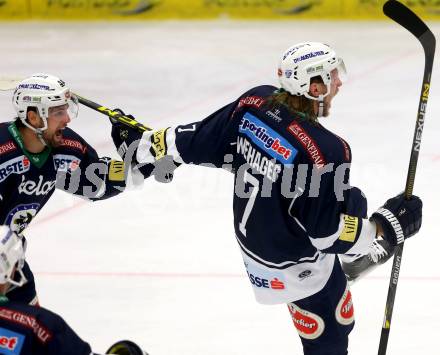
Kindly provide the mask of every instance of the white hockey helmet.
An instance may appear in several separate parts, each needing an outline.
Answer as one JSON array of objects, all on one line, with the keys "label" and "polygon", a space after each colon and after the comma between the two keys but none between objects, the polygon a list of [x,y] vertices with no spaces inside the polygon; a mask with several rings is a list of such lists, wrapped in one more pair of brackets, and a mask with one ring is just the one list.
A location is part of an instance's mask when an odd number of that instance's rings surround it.
[{"label": "white hockey helmet", "polygon": [[[10,283],[15,286],[20,287],[27,281],[23,273],[22,269],[24,265],[25,255],[25,248],[23,239],[20,237],[8,227],[2,224],[0,227],[0,284]],[[13,280],[14,273],[14,269],[20,276],[19,280]]]},{"label": "white hockey helmet", "polygon": [[[338,56],[332,48],[325,44],[317,42],[306,42],[297,44],[291,47],[284,53],[279,62],[278,73],[280,83],[282,88],[293,95],[300,96],[304,96],[310,99],[319,100],[328,95],[330,91],[331,75],[331,70],[338,69],[340,78],[344,78],[346,71],[343,60]],[[318,98],[309,95],[310,83],[312,77],[320,76],[327,87],[327,93]]]},{"label": "white hockey helmet", "polygon": [[[25,126],[40,134],[47,129],[47,120],[50,108],[68,104],[69,115],[71,119],[76,118],[78,111],[78,106],[76,97],[72,95],[69,88],[64,81],[52,75],[42,74],[34,74],[20,82],[17,86],[14,92],[12,101],[18,116]],[[43,121],[43,127],[37,128],[30,125],[27,121],[27,112],[29,107],[33,107],[37,108],[39,114]]]}]

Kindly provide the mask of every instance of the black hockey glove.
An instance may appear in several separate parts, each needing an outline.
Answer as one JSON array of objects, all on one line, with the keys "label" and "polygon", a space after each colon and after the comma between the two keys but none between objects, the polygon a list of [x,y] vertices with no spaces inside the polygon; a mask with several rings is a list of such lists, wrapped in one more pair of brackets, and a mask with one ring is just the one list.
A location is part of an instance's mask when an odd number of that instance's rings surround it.
[{"label": "black hockey glove", "polygon": [[[135,129],[127,126],[121,123],[110,118],[110,122],[112,123],[112,128],[111,135],[114,143],[119,155],[120,155],[123,160],[128,150],[132,158],[135,159],[135,153],[140,140],[142,136],[142,133]],[[133,115],[127,115],[120,109],[114,109],[113,111],[134,119]]]},{"label": "black hockey glove", "polygon": [[422,220],[422,210],[423,204],[420,198],[413,195],[408,201],[405,197],[403,193],[386,201],[386,203],[369,218],[379,224],[383,230],[385,239],[387,239],[390,244],[397,245],[404,242],[404,240],[412,236],[418,232],[421,226]]},{"label": "black hockey glove", "polygon": [[[126,164],[129,163],[133,166],[135,166],[145,178],[153,175],[156,181],[164,183],[172,182],[173,177],[173,172],[177,166],[172,159],[172,157],[164,157],[154,164],[139,164],[136,158],[137,150],[141,138],[143,133],[133,128],[127,126],[111,118],[109,119],[112,124],[112,130],[111,135],[116,148],[119,154]],[[120,109],[117,108],[112,110],[130,118],[134,119],[133,115],[127,115]],[[126,155],[128,160],[126,162]]]},{"label": "black hockey glove", "polygon": [[131,341],[127,340],[121,340],[112,345],[106,352],[106,354],[123,355],[148,355],[148,353],[142,350],[138,345]]}]

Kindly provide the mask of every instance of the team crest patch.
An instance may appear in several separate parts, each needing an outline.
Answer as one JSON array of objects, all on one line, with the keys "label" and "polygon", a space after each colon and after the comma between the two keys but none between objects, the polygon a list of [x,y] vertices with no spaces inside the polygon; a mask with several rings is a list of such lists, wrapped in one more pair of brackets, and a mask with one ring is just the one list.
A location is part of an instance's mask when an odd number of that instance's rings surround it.
[{"label": "team crest patch", "polygon": [[249,137],[251,141],[264,151],[281,163],[288,164],[292,163],[298,151],[289,143],[289,141],[250,113],[246,113],[241,120],[239,128],[239,132]]},{"label": "team crest patch", "polygon": [[12,231],[19,234],[25,230],[37,213],[41,205],[37,203],[31,204],[22,204],[17,206],[10,211],[6,217],[4,224],[9,226]]},{"label": "team crest patch", "polygon": [[323,319],[319,316],[311,312],[302,309],[291,302],[288,307],[290,313],[295,327],[302,338],[311,340],[316,339],[321,336],[325,329],[325,324]]},{"label": "team crest patch", "polygon": [[348,325],[354,322],[354,311],[351,292],[350,291],[348,285],[347,286],[342,297],[337,306],[335,314],[337,320],[340,324],[344,325]]},{"label": "team crest patch", "polygon": [[25,340],[25,335],[8,330],[0,327],[0,354],[5,355],[16,355],[20,354]]},{"label": "team crest patch", "polygon": [[127,129],[123,129],[125,130],[120,130],[120,137],[122,140],[126,140],[128,137],[129,133]]}]

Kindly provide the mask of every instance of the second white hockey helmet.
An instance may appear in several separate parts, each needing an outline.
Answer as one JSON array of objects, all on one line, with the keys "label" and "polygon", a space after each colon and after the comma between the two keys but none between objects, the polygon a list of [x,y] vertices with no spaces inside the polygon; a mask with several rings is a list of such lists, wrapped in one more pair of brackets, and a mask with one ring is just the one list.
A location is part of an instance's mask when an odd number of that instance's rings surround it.
[{"label": "second white hockey helmet", "polygon": [[334,50],[326,44],[315,42],[303,42],[295,45],[286,50],[280,60],[278,70],[278,74],[281,87],[292,95],[301,96],[303,95],[316,101],[319,98],[309,95],[310,84],[311,78],[318,76],[322,78],[323,82],[327,87],[327,93],[321,97],[325,97],[330,91],[331,75],[332,70],[337,69],[340,77],[345,76],[346,70],[342,58],[338,57]]},{"label": "second white hockey helmet", "polygon": [[[27,281],[22,271],[24,265],[25,255],[25,248],[23,239],[20,237],[8,227],[2,224],[0,227],[0,284],[10,283],[15,286],[22,286]],[[20,275],[18,279],[14,277],[14,271]]]}]

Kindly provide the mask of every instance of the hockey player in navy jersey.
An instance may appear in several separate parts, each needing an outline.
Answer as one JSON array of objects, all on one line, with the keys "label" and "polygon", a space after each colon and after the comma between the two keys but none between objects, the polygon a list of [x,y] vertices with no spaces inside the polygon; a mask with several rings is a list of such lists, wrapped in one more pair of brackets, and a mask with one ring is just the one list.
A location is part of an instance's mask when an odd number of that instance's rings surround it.
[{"label": "hockey player in navy jersey", "polygon": [[[59,78],[45,74],[35,74],[19,83],[14,93],[12,102],[18,117],[13,121],[0,123],[0,225],[9,226],[12,231],[20,235],[49,200],[55,189],[59,188],[92,201],[105,199],[115,196],[124,190],[126,182],[133,177],[131,167],[125,167],[123,162],[105,157],[99,157],[94,149],[80,136],[68,127],[69,122],[77,116],[78,105],[68,86]],[[27,284],[10,292],[8,298],[36,305],[37,301],[33,275],[26,263],[23,269],[28,280]],[[144,176],[149,176],[148,166],[144,172]]]},{"label": "hockey player in navy jersey", "polygon": [[[6,226],[0,226],[0,350],[0,354],[5,355],[93,355],[90,345],[81,339],[60,316],[44,308],[29,305],[25,303],[10,300],[6,295],[8,289],[19,288],[27,282],[22,270],[25,260],[24,240]],[[137,345],[131,341],[123,340],[114,344],[107,350],[106,354],[125,355],[149,355]]]},{"label": "hockey player in navy jersey", "polygon": [[[338,255],[361,255],[360,260],[367,260],[378,235],[391,247],[387,251],[392,254],[392,247],[417,233],[421,226],[422,202],[416,195],[407,201],[402,194],[390,199],[368,219],[367,214],[367,201],[359,189],[350,187],[349,179],[352,154],[349,144],[342,138],[325,128],[320,119],[329,115],[332,102],[342,85],[341,79],[345,71],[343,60],[328,45],[309,41],[293,46],[282,55],[278,69],[281,88],[267,85],[251,89],[237,99],[201,121],[141,134],[134,133],[127,140],[126,128],[117,123],[113,125],[112,136],[117,148],[135,145],[134,156],[123,156],[127,162],[133,160],[141,165],[172,158],[177,167],[181,163],[213,166],[230,170],[235,175],[235,187],[233,205],[235,232],[249,280],[258,302],[268,304],[286,303],[302,342],[305,355],[344,355],[348,353],[348,336],[354,325],[354,313],[351,295]],[[364,263],[366,270],[373,264]],[[121,155],[127,149],[118,149]]]}]

